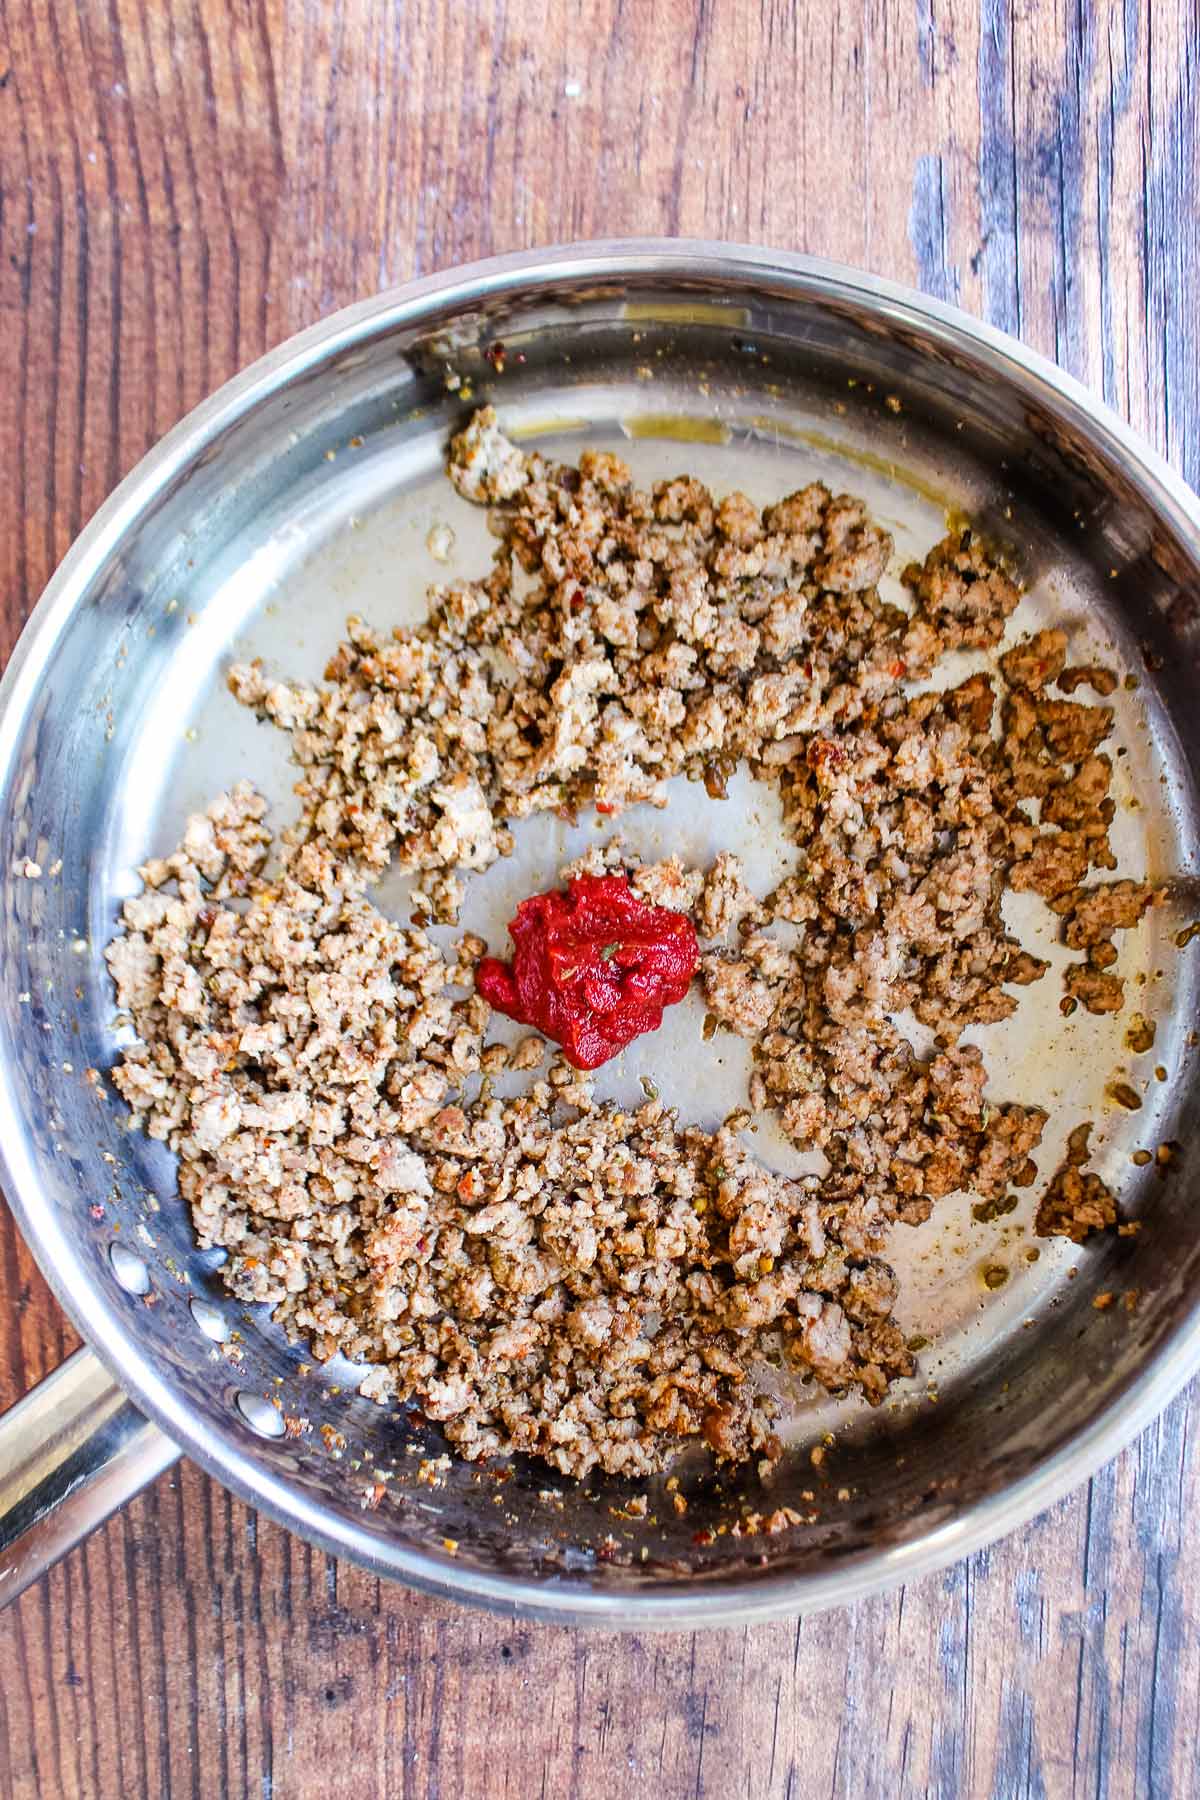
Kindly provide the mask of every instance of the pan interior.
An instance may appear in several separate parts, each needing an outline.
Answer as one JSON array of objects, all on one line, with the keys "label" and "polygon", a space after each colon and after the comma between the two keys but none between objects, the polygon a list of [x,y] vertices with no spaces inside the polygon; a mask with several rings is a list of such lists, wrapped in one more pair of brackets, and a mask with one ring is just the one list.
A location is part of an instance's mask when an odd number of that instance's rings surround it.
[{"label": "pan interior", "polygon": [[[497,300],[414,327],[382,316],[349,354],[309,360],[153,495],[131,532],[90,572],[24,718],[4,805],[4,938],[9,967],[0,1021],[40,1200],[28,1226],[43,1248],[52,1234],[63,1287],[91,1286],[138,1343],[140,1360],[186,1400],[208,1455],[281,1484],[357,1553],[387,1565],[398,1547],[488,1575],[525,1574],[541,1584],[630,1591],[819,1575],[944,1528],[1059,1452],[1136,1381],[1149,1356],[1186,1323],[1200,1279],[1190,1166],[1137,1168],[1132,1153],[1187,1138],[1195,1107],[1195,956],[1174,941],[1196,912],[1196,669],[1193,554],[1047,393],[1016,392],[960,348],[953,364],[917,322],[815,291],[789,295],[696,278]],[[994,1096],[1050,1108],[1037,1182],[1008,1217],[981,1225],[965,1195],[941,1203],[926,1227],[897,1231],[889,1255],[902,1277],[901,1326],[926,1341],[918,1373],[876,1411],[799,1386],[786,1394],[788,1453],[768,1483],[685,1464],[688,1516],[679,1520],[651,1486],[650,1524],[613,1517],[629,1487],[596,1479],[579,1486],[534,1464],[482,1469],[453,1462],[434,1488],[415,1480],[420,1461],[441,1451],[436,1431],[355,1395],[363,1371],[341,1361],[316,1368],[257,1311],[225,1296],[212,1257],[195,1251],[166,1151],[126,1128],[123,1107],[83,1078],[114,1061],[113,1002],[101,955],[140,861],[175,845],[187,813],[246,775],[270,797],[276,826],[293,808],[286,739],[233,701],[224,683],[230,661],[258,656],[281,675],[317,679],[352,611],[383,629],[421,616],[427,584],[482,574],[493,549],[484,514],[455,496],[442,472],[449,431],[484,399],[521,440],[568,459],[586,445],[617,449],[645,484],[683,471],[763,503],[818,479],[861,496],[897,540],[889,581],[965,513],[1011,544],[1029,585],[1013,628],[1064,625],[1073,661],[1115,666],[1119,872],[1172,881],[1171,898],[1120,944],[1130,1001],[1117,1017],[1061,1016],[1056,973],[1025,992],[1015,1018],[983,1037]],[[500,945],[517,897],[551,884],[559,864],[615,828],[636,855],[741,853],[760,892],[790,865],[774,792],[740,774],[723,804],[681,781],[666,812],[638,808],[619,821],[535,819],[518,828],[516,854],[473,881],[462,923]],[[701,1002],[688,1000],[598,1077],[597,1092],[628,1101],[648,1074],[682,1114],[710,1127],[744,1098],[747,1064],[736,1039],[701,1040]],[[1095,1120],[1096,1167],[1144,1230],[1083,1248],[1033,1239],[1032,1213],[1072,1126]],[[727,1529],[743,1510],[784,1504],[810,1521],[777,1538],[734,1538]],[[1053,919],[1039,903],[1017,911],[1007,914],[1029,948],[1062,962]],[[114,1241],[147,1265],[149,1296],[122,1287]],[[1157,1023],[1154,1049],[1135,1056],[1123,1038],[1135,1008]],[[782,1168],[796,1157],[765,1117],[755,1148]],[[1114,1079],[1132,1083],[1143,1104],[1129,1112],[1106,1096]],[[1093,1308],[1100,1292],[1138,1292],[1136,1310]],[[404,884],[386,879],[379,904],[406,918]],[[504,372],[484,353],[503,338]]]}]

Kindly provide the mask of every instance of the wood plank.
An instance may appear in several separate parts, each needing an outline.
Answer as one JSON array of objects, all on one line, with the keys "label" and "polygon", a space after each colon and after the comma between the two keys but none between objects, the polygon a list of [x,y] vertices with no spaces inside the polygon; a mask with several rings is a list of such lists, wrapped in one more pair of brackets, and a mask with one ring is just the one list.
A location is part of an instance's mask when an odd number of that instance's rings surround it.
[{"label": "wood plank", "polygon": [[[1196,178],[1197,29],[1190,0],[915,0],[762,0],[581,0],[570,8],[494,0],[0,0],[0,468],[0,640],[6,649],[64,549],[112,486],[159,434],[234,369],[333,307],[409,276],[485,253],[575,237],[660,231],[767,242],[861,263],[977,311],[1087,379],[1194,480],[1200,475],[1200,388],[1189,330],[1200,265]],[[1194,1794],[1200,1722],[1200,1478],[1192,1394],[1092,1483],[1023,1533],[940,1576],[849,1610],[724,1636],[600,1637],[491,1619],[381,1585],[291,1539],[187,1466],[167,1476],[0,1618],[0,1795],[479,1795],[676,1796]],[[0,1224],[0,1402],[59,1362],[73,1340],[7,1217]]]}]

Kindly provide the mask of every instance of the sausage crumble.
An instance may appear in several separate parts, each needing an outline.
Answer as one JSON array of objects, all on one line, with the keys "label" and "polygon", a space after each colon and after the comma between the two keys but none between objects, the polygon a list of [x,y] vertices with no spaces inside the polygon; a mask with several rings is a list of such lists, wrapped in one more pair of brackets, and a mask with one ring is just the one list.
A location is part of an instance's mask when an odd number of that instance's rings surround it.
[{"label": "sausage crumble", "polygon": [[[1137,925],[1155,891],[1112,874],[1111,709],[1052,693],[1110,689],[1100,670],[1067,670],[1064,634],[1042,630],[947,690],[920,687],[949,650],[998,651],[1019,585],[976,533],[956,530],[902,572],[906,607],[880,595],[894,545],[857,500],[814,483],[761,510],[738,492],[719,499],[686,475],[641,491],[617,456],[586,450],[573,467],[514,446],[484,408],[452,443],[449,477],[467,498],[492,508],[499,544],[488,574],[434,588],[424,623],[384,633],[354,618],[321,686],[277,679],[256,663],[230,671],[233,694],[290,735],[301,806],[299,821],[273,838],[263,798],[244,782],[189,822],[179,849],[147,864],[107,958],[133,1035],[112,1076],[142,1127],[173,1148],[200,1245],[227,1251],[222,1278],[239,1299],[266,1304],[293,1339],[369,1364],[361,1391],[382,1402],[415,1401],[468,1459],[525,1451],[576,1477],[594,1468],[641,1478],[699,1439],[721,1460],[776,1457],[778,1406],[756,1374],[773,1363],[877,1403],[914,1362],[892,1317],[898,1282],[885,1257],[890,1234],[962,1188],[989,1204],[1034,1181],[1044,1109],[989,1097],[983,1052],[961,1034],[1006,1018],[1047,967],[1008,934],[1000,913],[1004,890],[1040,895],[1075,951],[1068,999],[1100,1012],[1122,1006],[1113,935]],[[754,1058],[748,1107],[773,1108],[794,1144],[824,1154],[825,1172],[794,1179],[768,1170],[745,1146],[746,1110],[705,1131],[651,1098],[632,1112],[594,1099],[588,1080],[529,1038],[514,1050],[488,1042],[489,1008],[472,984],[482,940],[439,949],[428,927],[456,919],[468,879],[512,850],[511,824],[534,813],[667,804],[669,781],[685,775],[718,797],[738,765],[777,785],[800,865],[772,894],[754,895],[734,855],[694,871],[675,858],[628,871],[636,893],[694,918],[709,1025],[747,1038]],[[1115,1208],[1076,1144],[1041,1202],[1037,1229],[1078,1238],[1115,1221]],[[393,865],[414,878],[414,924],[399,926],[371,902],[372,885]],[[919,1055],[897,1021],[907,1010],[936,1034],[933,1054]],[[491,1081],[505,1067],[532,1071],[527,1092],[501,1100]],[[607,845],[575,866],[616,867],[620,848]]]}]

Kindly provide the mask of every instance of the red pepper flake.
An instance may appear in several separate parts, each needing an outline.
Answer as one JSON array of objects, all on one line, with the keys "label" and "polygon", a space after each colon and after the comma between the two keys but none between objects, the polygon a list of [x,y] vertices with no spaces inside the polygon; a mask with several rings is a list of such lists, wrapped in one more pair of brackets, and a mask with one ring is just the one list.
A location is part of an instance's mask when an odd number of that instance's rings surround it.
[{"label": "red pepper flake", "polygon": [[617,811],[617,807],[612,803],[601,801],[596,801],[596,811],[601,814],[606,815],[612,815]]},{"label": "red pepper flake", "polygon": [[641,1034],[660,1028],[664,1008],[686,995],[698,958],[697,936],[687,915],[638,900],[623,876],[574,876],[566,891],[555,890],[523,900],[508,928],[515,948],[512,963],[484,957],[476,972],[476,990],[499,1012],[536,1028],[562,1047],[568,1061],[581,1070],[599,1067]]},{"label": "red pepper flake", "polygon": [[818,738],[813,740],[808,749],[807,760],[810,767],[815,771],[821,771],[827,768],[835,769],[844,766],[848,760],[845,748],[840,744],[826,738]]}]

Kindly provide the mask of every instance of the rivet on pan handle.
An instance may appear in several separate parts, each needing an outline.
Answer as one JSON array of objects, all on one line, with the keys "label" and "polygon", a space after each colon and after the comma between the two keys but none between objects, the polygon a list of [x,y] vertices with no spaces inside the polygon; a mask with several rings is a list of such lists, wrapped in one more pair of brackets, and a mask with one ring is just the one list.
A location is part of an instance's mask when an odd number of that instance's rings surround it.
[{"label": "rivet on pan handle", "polygon": [[179,1449],[135,1408],[92,1352],[82,1348],[0,1418],[0,1608],[9,1603],[87,1534],[180,1457]]}]

